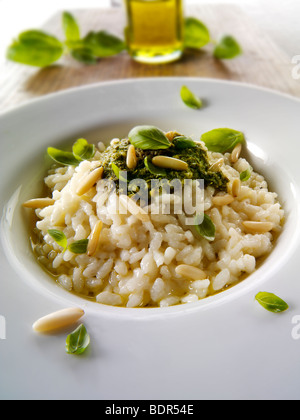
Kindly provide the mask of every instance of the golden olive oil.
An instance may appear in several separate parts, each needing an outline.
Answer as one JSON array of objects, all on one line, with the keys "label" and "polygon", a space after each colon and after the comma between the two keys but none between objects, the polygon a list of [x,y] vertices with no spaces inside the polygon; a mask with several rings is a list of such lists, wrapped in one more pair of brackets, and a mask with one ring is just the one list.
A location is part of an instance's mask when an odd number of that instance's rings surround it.
[{"label": "golden olive oil", "polygon": [[148,63],[159,63],[177,60],[181,56],[183,48],[183,0],[124,0],[127,8],[128,25],[126,31],[127,40],[131,56],[137,60]]}]

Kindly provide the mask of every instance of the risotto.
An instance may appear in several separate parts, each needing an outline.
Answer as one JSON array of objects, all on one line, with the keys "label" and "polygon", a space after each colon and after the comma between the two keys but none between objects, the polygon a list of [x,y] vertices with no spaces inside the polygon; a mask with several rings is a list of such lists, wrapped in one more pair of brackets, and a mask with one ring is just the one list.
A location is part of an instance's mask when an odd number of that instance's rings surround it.
[{"label": "risotto", "polygon": [[[82,138],[75,143],[71,153],[49,148],[48,153],[55,161],[44,181],[49,192],[48,197],[29,200],[23,205],[34,210],[36,219],[31,241],[37,260],[64,289],[102,304],[127,307],[164,307],[198,301],[236,284],[255,271],[258,263],[271,252],[275,239],[282,229],[284,214],[276,193],[269,191],[267,183],[263,176],[256,172],[242,155],[245,140],[242,134],[234,130],[224,129],[212,130],[197,141],[173,131],[166,133],[154,127],[139,126],[133,129],[126,139],[113,139],[107,148],[101,141],[95,147]],[[181,191],[172,184],[173,179],[179,180]],[[141,185],[135,179],[143,180],[145,187],[141,195]],[[199,200],[194,199],[197,192],[201,192]]]}]

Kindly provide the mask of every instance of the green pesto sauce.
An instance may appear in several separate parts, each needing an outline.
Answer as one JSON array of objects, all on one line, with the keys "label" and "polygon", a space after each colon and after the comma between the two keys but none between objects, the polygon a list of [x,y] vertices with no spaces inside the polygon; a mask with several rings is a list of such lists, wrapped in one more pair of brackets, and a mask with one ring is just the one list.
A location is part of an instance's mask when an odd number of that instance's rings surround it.
[{"label": "green pesto sauce", "polygon": [[[151,179],[165,179],[169,180],[178,179],[184,180],[185,179],[203,179],[206,187],[211,186],[220,191],[227,191],[227,185],[229,181],[221,171],[209,171],[210,165],[207,153],[200,144],[195,143],[195,147],[187,148],[183,150],[177,150],[173,144],[170,149],[158,150],[157,151],[136,149],[137,160],[138,160],[135,170],[129,170],[126,165],[127,150],[130,145],[129,139],[123,139],[115,144],[108,146],[106,150],[101,153],[100,162],[104,169],[104,174],[103,178],[112,179],[118,188],[118,180],[111,166],[113,162],[122,171],[127,171],[127,177],[129,182],[135,179],[144,179],[150,185]],[[148,155],[151,158],[161,155],[172,157],[185,161],[188,165],[187,171],[178,171],[166,169],[166,175],[154,175],[145,167],[144,160]]]}]

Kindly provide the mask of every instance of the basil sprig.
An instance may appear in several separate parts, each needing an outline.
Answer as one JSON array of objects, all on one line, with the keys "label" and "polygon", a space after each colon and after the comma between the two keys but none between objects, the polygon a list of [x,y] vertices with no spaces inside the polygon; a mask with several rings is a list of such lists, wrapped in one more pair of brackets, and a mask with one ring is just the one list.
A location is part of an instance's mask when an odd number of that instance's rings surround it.
[{"label": "basil sprig", "polygon": [[[209,241],[213,241],[215,238],[216,229],[214,224],[211,219],[208,215],[204,213],[203,215],[197,215],[195,218],[195,229],[198,234]],[[201,222],[199,220],[203,219]]]},{"label": "basil sprig", "polygon": [[73,253],[78,254],[86,254],[89,241],[90,240],[86,239],[80,240],[72,242],[69,246],[67,240],[67,238],[63,232],[55,229],[48,229],[48,234],[53,238],[56,243],[64,249],[64,251],[68,250]]},{"label": "basil sprig", "polygon": [[55,161],[60,164],[68,166],[68,165],[73,166],[77,166],[81,161],[90,159],[94,156],[95,152],[95,145],[88,143],[86,139],[81,138],[74,143],[72,148],[72,152],[65,151],[52,147],[48,147],[47,152],[50,157]]},{"label": "basil sprig", "polygon": [[203,104],[202,100],[197,96],[186,86],[182,86],[180,94],[181,94],[181,98],[184,103],[189,107],[197,110],[201,108],[202,108]]},{"label": "basil sprig", "polygon": [[47,67],[59,60],[64,54],[69,53],[76,60],[86,64],[93,64],[97,62],[99,58],[107,57],[118,54],[127,48],[123,40],[114,35],[102,30],[97,32],[91,31],[85,37],[81,38],[79,25],[74,16],[68,12],[63,12],[62,17],[62,26],[65,37],[64,42],[51,35],[39,30],[33,30],[22,32],[18,37],[8,48],[6,54],[7,59],[23,64],[38,67]]},{"label": "basil sprig", "polygon": [[205,144],[209,151],[217,152],[220,153],[231,152],[237,144],[245,142],[244,134],[242,132],[228,128],[218,128],[220,129],[215,129],[203,134],[201,139]]},{"label": "basil sprig", "polygon": [[[46,67],[51,65],[57,61],[65,54],[69,54],[76,60],[84,64],[96,64],[100,58],[112,56],[127,50],[126,42],[122,39],[104,30],[94,31],[90,31],[86,36],[81,37],[79,24],[75,18],[71,13],[65,11],[62,15],[62,29],[66,40],[62,41],[51,35],[39,30],[33,30],[22,32],[12,43],[8,48],[6,55],[8,59],[22,64],[39,67]],[[186,49],[200,50],[206,45],[212,42],[209,30],[205,24],[199,20],[193,17],[187,17],[184,21],[184,45]],[[224,36],[216,46],[213,53],[215,58],[226,59],[231,59],[242,53],[242,50],[237,41],[231,36]]]},{"label": "basil sprig", "polygon": [[70,334],[67,336],[65,349],[68,354],[80,355],[80,354],[84,353],[90,344],[90,337],[85,326],[81,324]]},{"label": "basil sprig", "polygon": [[287,303],[283,300],[274,294],[273,293],[265,292],[259,292],[255,297],[256,301],[267,310],[274,313],[280,313],[286,311],[289,307]]},{"label": "basil sprig", "polygon": [[163,131],[158,128],[153,126],[149,126],[145,125],[146,126],[136,126],[129,132],[128,136],[130,143],[134,145],[137,148],[144,150],[155,150],[166,149],[170,148],[171,144],[166,136]]},{"label": "basil sprig", "polygon": [[242,54],[242,48],[234,37],[229,35],[225,35],[219,42],[215,47],[213,54],[215,58],[222,59],[232,59]]}]

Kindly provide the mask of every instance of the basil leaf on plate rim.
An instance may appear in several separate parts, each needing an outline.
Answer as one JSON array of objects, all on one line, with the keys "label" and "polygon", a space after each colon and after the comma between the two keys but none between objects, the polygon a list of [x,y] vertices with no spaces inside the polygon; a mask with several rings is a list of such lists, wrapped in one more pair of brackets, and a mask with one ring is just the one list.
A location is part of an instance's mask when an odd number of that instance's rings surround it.
[{"label": "basil leaf on plate rim", "polygon": [[203,104],[202,100],[198,97],[186,86],[182,86],[180,94],[181,94],[181,98],[184,103],[190,108],[198,110],[198,109],[202,108]]},{"label": "basil leaf on plate rim", "polygon": [[274,313],[280,313],[286,311],[289,307],[287,303],[283,300],[274,294],[273,293],[265,292],[259,292],[255,297],[256,301],[263,307],[267,310]]},{"label": "basil leaf on plate rim", "polygon": [[67,336],[65,349],[68,354],[72,354],[79,355],[85,352],[85,351],[88,347],[90,344],[90,337],[86,328],[83,323],[81,324],[70,334]]}]

